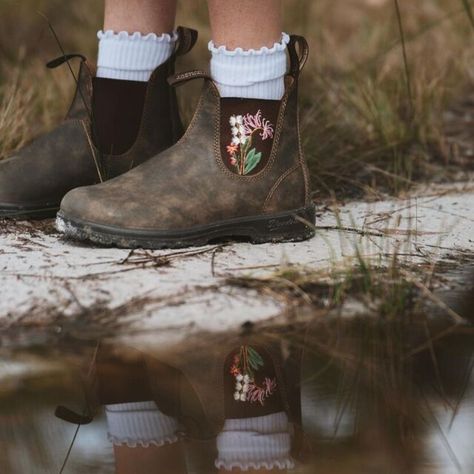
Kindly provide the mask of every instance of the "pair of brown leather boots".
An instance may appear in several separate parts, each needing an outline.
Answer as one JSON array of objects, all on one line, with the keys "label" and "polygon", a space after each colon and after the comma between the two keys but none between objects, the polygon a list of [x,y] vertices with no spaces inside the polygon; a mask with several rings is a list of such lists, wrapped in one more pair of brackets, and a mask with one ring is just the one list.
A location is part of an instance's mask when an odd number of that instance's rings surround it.
[{"label": "pair of brown leather boots", "polygon": [[[108,405],[154,401],[161,412],[177,420],[185,439],[213,441],[222,430],[226,419],[258,418],[278,413],[285,412],[294,429],[293,454],[297,455],[302,447],[300,373],[302,349],[288,340],[284,351],[280,340],[260,334],[254,334],[237,337],[224,335],[212,343],[202,339],[192,351],[184,345],[178,350],[156,354],[147,354],[127,346],[99,343],[95,349],[91,367],[84,370],[83,379],[86,404],[81,415],[64,406],[56,407],[56,417],[73,424],[84,425],[93,422],[101,406]],[[197,349],[201,357],[196,357]]]},{"label": "pair of brown leather boots", "polygon": [[[143,85],[143,103],[122,111],[122,125],[130,117],[131,127],[114,138],[116,145],[102,146],[108,123],[102,112],[99,89],[104,86],[94,78],[91,65],[82,57],[75,97],[64,122],[50,133],[35,140],[15,156],[0,162],[0,217],[35,218],[57,216],[57,228],[68,237],[127,248],[173,248],[204,244],[223,239],[244,239],[256,243],[306,240],[314,235],[315,210],[310,197],[309,175],[302,151],[299,131],[297,93],[299,75],[308,57],[308,45],[304,38],[292,35],[289,45],[290,71],[286,77],[286,91],[281,101],[229,98],[221,98],[215,84],[205,72],[195,71],[175,75],[175,60],[192,49],[197,39],[197,31],[180,27],[178,44],[170,59],[156,69],[147,84]],[[196,78],[204,79],[204,88],[192,122],[184,135],[174,86]],[[66,55],[48,66],[54,67],[73,58]],[[139,95],[138,84],[131,83],[127,93]]]}]

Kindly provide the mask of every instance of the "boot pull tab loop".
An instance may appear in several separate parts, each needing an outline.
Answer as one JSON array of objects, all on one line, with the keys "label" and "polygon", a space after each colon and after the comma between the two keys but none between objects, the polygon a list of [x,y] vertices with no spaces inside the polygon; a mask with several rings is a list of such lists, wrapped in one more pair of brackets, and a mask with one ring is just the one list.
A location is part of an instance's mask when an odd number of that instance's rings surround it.
[{"label": "boot pull tab loop", "polygon": [[178,38],[178,43],[175,52],[175,56],[180,56],[185,54],[189,52],[195,45],[197,41],[198,37],[198,31],[187,27],[179,26],[177,29]]},{"label": "boot pull tab loop", "polygon": [[66,54],[59,57],[48,62],[46,65],[47,68],[52,69],[56,68],[67,62],[69,62],[71,59],[80,58],[82,62],[86,62],[86,57],[81,54],[75,53],[73,54]]},{"label": "boot pull tab loop", "polygon": [[204,71],[200,70],[187,71],[189,72],[179,73],[171,76],[167,79],[169,84],[172,86],[178,86],[183,84],[191,80],[200,79],[208,80],[212,80],[209,74]]},{"label": "boot pull tab loop", "polygon": [[307,61],[309,54],[309,46],[307,41],[304,37],[296,35],[290,35],[290,41],[288,45],[288,50],[290,58],[290,74],[296,79],[298,78],[300,73],[303,69]]}]

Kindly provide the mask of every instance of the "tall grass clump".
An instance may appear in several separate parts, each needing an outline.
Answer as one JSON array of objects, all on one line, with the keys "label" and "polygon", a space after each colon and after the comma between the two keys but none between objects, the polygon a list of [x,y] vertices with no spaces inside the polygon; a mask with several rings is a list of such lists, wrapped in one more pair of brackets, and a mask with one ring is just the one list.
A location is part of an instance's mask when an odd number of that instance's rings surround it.
[{"label": "tall grass clump", "polygon": [[[437,177],[443,179],[444,171],[450,164],[445,144],[443,112],[451,101],[463,95],[472,86],[474,75],[474,29],[472,0],[420,0],[414,3],[403,0],[360,0],[349,2],[345,0],[284,0],[284,27],[286,31],[305,35],[310,42],[311,56],[300,86],[304,146],[311,170],[316,197],[329,195],[379,197],[384,194],[402,192],[416,180]],[[52,127],[64,113],[74,82],[65,70],[45,71],[43,64],[60,53],[42,13],[51,21],[66,51],[83,53],[94,59],[96,48],[96,31],[101,27],[102,3],[91,0],[70,3],[57,0],[4,0],[0,5],[0,160],[36,135]],[[199,28],[201,39],[196,49],[178,64],[180,70],[207,66],[209,54],[206,47],[210,34],[205,0],[180,3],[177,23]],[[200,87],[196,82],[179,91],[184,117],[190,119]]]}]

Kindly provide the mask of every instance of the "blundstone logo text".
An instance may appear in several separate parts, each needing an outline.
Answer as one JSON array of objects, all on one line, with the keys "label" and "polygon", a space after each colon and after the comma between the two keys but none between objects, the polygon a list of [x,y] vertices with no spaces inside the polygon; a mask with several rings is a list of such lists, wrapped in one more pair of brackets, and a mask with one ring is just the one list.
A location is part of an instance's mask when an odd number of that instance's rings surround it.
[{"label": "blundstone logo text", "polygon": [[268,229],[273,230],[293,225],[295,223],[295,219],[293,217],[289,217],[283,220],[281,219],[273,219],[268,222]]}]

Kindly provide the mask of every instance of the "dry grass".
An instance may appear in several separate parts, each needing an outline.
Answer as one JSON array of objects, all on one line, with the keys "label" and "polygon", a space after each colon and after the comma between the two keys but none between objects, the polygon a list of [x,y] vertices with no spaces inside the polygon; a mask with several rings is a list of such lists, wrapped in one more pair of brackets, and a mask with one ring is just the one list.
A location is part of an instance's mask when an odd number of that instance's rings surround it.
[{"label": "dry grass", "polygon": [[[311,58],[302,82],[302,110],[305,147],[317,193],[325,195],[335,192],[345,196],[357,194],[376,195],[403,190],[414,180],[426,177],[444,179],[448,171],[450,158],[443,131],[442,113],[450,101],[463,95],[472,85],[474,74],[473,25],[468,14],[470,3],[465,0],[420,0],[416,2],[399,1],[401,24],[397,17],[396,0],[285,0],[285,30],[306,35],[311,45]],[[96,46],[95,32],[101,26],[101,4],[92,0],[65,2],[58,0],[3,0],[0,5],[0,159],[20,147],[33,136],[53,126],[62,117],[73,84],[66,70],[46,71],[42,64],[60,54],[44,20],[37,12],[42,12],[50,18],[67,51],[81,51],[94,58]],[[201,39],[196,51],[181,63],[180,69],[206,66],[209,31],[205,2],[200,0],[195,2],[181,2],[179,22],[200,29]],[[193,84],[181,90],[183,109],[188,119],[192,111],[199,85]],[[405,39],[406,64],[403,55],[402,31]]]}]

